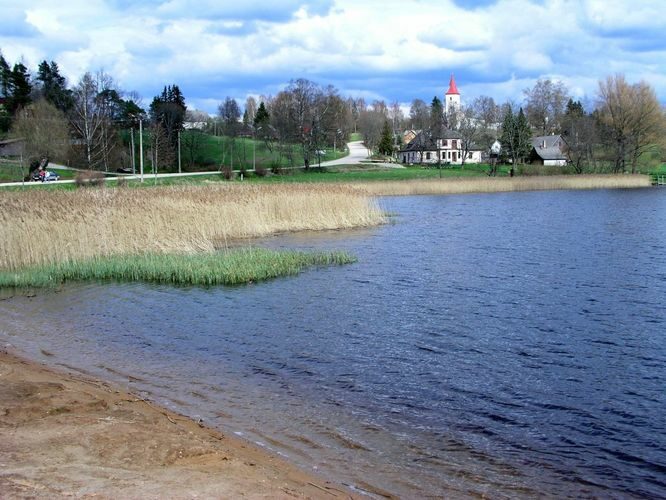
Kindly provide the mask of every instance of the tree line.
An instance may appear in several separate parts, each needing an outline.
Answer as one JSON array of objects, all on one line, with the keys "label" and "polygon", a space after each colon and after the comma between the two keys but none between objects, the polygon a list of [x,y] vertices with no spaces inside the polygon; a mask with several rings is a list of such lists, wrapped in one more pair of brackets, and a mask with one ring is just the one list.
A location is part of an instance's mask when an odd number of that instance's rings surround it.
[{"label": "tree line", "polygon": [[628,83],[623,75],[610,76],[600,82],[595,102],[585,107],[562,82],[539,78],[533,87],[524,89],[522,102],[509,101],[499,104],[491,96],[480,96],[446,114],[443,102],[436,95],[430,103],[414,98],[406,114],[400,103],[377,100],[367,103],[363,98],[343,97],[334,86],[323,86],[306,79],[292,80],[286,88],[275,95],[248,97],[243,106],[230,96],[221,102],[215,117],[187,108],[185,98],[177,85],[167,85],[153,98],[147,112],[141,108],[141,98],[135,93],[121,91],[111,76],[103,71],[85,73],[76,84],[70,87],[54,61],[40,63],[33,77],[21,61],[10,66],[0,51],[0,131],[25,139],[26,157],[33,161],[43,157],[68,158],[72,165],[104,170],[135,163],[135,135],[140,124],[148,131],[147,156],[153,165],[175,167],[182,150],[189,166],[201,161],[202,135],[195,132],[181,134],[187,121],[212,134],[231,137],[222,156],[222,163],[232,165],[240,149],[233,145],[236,137],[249,137],[261,141],[280,158],[273,167],[302,160],[306,168],[318,162],[324,149],[341,147],[354,131],[361,133],[369,151],[391,157],[403,146],[404,131],[417,131],[416,147],[423,152],[448,130],[456,131],[463,160],[473,148],[487,152],[495,140],[501,143],[502,159],[515,165],[524,162],[530,153],[532,136],[560,134],[563,138],[570,169],[575,172],[597,171],[636,172],[644,158],[659,158],[664,148],[665,113],[652,87],[646,82]]}]

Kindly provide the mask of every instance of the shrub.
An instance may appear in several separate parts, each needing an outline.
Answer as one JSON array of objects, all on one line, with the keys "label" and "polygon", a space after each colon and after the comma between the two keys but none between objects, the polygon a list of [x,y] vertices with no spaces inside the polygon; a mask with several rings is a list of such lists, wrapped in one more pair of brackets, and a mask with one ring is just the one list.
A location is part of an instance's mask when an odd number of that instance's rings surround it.
[{"label": "shrub", "polygon": [[255,175],[258,177],[264,177],[268,174],[268,170],[264,167],[260,165],[257,165],[255,168]]},{"label": "shrub", "polygon": [[78,173],[75,179],[75,183],[77,187],[86,187],[90,186],[95,187],[99,187],[103,186],[105,182],[105,178],[104,173],[97,171],[87,170],[89,171],[83,171]]},{"label": "shrub", "polygon": [[224,179],[228,180],[232,180],[234,177],[234,172],[230,166],[226,165],[222,167],[221,172],[222,175]]}]

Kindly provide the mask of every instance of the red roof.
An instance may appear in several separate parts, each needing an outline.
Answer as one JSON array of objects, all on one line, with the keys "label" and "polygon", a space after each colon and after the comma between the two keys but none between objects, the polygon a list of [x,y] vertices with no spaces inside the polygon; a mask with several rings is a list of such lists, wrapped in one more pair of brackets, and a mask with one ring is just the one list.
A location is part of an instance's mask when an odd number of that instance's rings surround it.
[{"label": "red roof", "polygon": [[454,94],[456,95],[460,95],[455,82],[454,76],[455,75],[451,74],[450,83],[448,91],[447,90],[446,95]]}]

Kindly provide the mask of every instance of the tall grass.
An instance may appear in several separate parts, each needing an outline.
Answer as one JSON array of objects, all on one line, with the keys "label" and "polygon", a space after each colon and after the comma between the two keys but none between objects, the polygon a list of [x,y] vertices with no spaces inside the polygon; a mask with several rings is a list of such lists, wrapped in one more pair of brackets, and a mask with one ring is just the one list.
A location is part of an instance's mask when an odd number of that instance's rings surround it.
[{"label": "tall grass", "polygon": [[568,175],[566,176],[496,178],[492,177],[454,178],[419,180],[362,182],[353,182],[354,186],[376,196],[397,195],[447,194],[478,193],[547,190],[611,189],[620,188],[632,188],[649,187],[651,184],[649,175]]},{"label": "tall grass", "polygon": [[300,230],[323,230],[369,226],[384,222],[384,216],[375,201],[363,192],[336,185],[245,185],[223,183],[218,185],[200,186],[158,187],[150,189],[85,189],[74,191],[48,190],[17,192],[0,192],[0,269],[12,270],[32,265],[84,260],[91,257],[151,253],[191,253],[225,248],[228,241]]},{"label": "tall grass", "polygon": [[16,271],[0,271],[0,288],[29,288],[54,287],[69,281],[99,280],[136,281],[183,285],[234,285],[266,280],[282,276],[299,274],[305,267],[327,265],[340,265],[355,262],[355,258],[344,252],[314,252],[280,251],[257,248],[250,249],[236,249],[213,253],[197,254],[122,256],[96,258],[82,261],[49,264],[27,268]]}]

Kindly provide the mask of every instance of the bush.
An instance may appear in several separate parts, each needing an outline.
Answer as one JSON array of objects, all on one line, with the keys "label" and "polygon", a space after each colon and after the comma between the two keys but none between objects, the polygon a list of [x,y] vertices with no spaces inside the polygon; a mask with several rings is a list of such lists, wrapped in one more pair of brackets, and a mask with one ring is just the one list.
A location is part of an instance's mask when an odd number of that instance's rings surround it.
[{"label": "bush", "polygon": [[221,168],[221,174],[225,180],[232,180],[234,177],[234,172],[230,166],[226,165]]},{"label": "bush", "polygon": [[257,165],[255,168],[255,175],[258,177],[264,177],[268,174],[268,170],[264,167],[260,165]]},{"label": "bush", "polygon": [[270,169],[273,174],[277,174],[278,175],[283,173],[283,169],[281,164],[278,160],[273,160],[270,165]]},{"label": "bush", "polygon": [[78,187],[99,187],[104,186],[105,180],[104,173],[97,171],[87,170],[89,171],[83,171],[78,173],[75,179],[75,185]]}]

